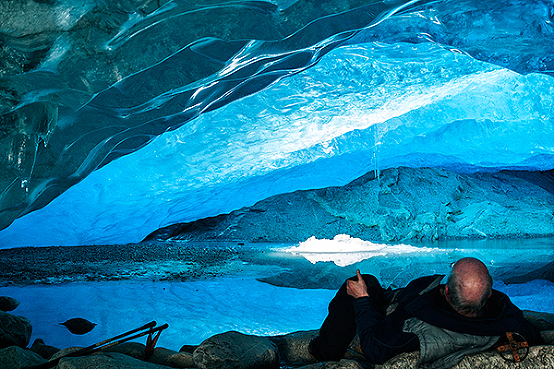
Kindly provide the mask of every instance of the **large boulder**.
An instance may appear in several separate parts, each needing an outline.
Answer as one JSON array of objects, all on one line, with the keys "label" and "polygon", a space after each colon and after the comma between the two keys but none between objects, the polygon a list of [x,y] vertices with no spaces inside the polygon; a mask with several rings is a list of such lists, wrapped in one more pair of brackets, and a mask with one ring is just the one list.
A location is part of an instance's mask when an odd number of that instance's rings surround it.
[{"label": "large boulder", "polygon": [[[512,369],[515,367],[521,369],[554,368],[554,346],[535,346],[530,348],[527,357],[522,361],[516,365],[512,362],[505,359],[494,349],[489,350],[482,353],[466,356],[460,363],[449,369],[467,369],[484,368],[507,369]],[[419,358],[419,352],[414,352],[410,353],[404,353],[396,356],[382,365],[377,365],[375,369],[418,369],[417,365]]]},{"label": "large boulder", "polygon": [[528,310],[523,310],[524,317],[534,325],[539,328],[540,331],[549,331],[554,330],[554,314],[549,313],[532,311]]},{"label": "large boulder", "polygon": [[137,342],[125,342],[105,349],[104,348],[103,352],[115,352],[127,355],[136,359],[146,361],[146,347],[144,344]]},{"label": "large boulder", "polygon": [[281,362],[295,366],[309,364],[315,362],[315,359],[308,353],[308,345],[311,339],[317,335],[318,330],[313,330],[311,331],[300,331],[291,333],[284,335],[275,336],[270,338],[278,347]]},{"label": "large boulder", "polygon": [[120,353],[110,352],[91,355],[90,356],[62,358],[55,369],[138,369],[167,369],[167,367],[139,360]]},{"label": "large boulder", "polygon": [[11,311],[15,309],[19,306],[20,302],[14,298],[6,296],[0,296],[0,311],[5,311],[3,312]]},{"label": "large boulder", "polygon": [[24,349],[18,346],[11,346],[6,348],[0,349],[0,368],[5,369],[19,369],[23,368],[42,364],[46,362],[46,360],[37,354],[29,350]]},{"label": "large boulder", "polygon": [[551,330],[547,331],[541,331],[541,336],[544,342],[544,344],[549,345],[554,345],[554,330]]},{"label": "large boulder", "polygon": [[32,327],[30,323],[29,319],[23,317],[15,316],[11,314],[3,312],[0,312],[0,348],[5,348],[11,346],[18,346],[24,348],[29,344],[32,331]]},{"label": "large boulder", "polygon": [[278,369],[280,366],[280,359],[277,347],[269,338],[248,335],[233,331],[212,336],[200,344],[193,354],[193,359],[196,366],[202,369],[255,369],[259,368],[272,369]]},{"label": "large boulder", "polygon": [[57,360],[64,357],[71,355],[83,349],[83,347],[67,347],[53,354],[49,361],[52,361]]},{"label": "large boulder", "polygon": [[174,368],[190,368],[195,367],[192,354],[187,352],[178,352],[170,350],[163,348],[155,348],[152,356],[151,356],[148,361],[156,364],[163,365]]},{"label": "large boulder", "polygon": [[30,350],[34,352],[39,355],[45,359],[49,360],[53,355],[60,351],[60,349],[53,346],[46,345],[44,341],[41,339],[36,339],[30,348]]},{"label": "large boulder", "polygon": [[538,312],[527,310],[523,310],[524,317],[533,324],[538,327],[541,332],[541,336],[545,344],[550,345],[554,345],[554,314],[543,312]]}]

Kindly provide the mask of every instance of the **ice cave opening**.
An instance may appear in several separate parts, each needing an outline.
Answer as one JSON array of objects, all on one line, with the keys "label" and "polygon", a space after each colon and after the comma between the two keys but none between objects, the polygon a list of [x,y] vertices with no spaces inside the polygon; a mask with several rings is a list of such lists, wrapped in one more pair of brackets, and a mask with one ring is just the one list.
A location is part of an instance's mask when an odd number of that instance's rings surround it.
[{"label": "ice cave opening", "polygon": [[[452,262],[467,255],[481,259],[491,271],[497,289],[505,293],[522,309],[554,314],[554,73],[554,5],[553,1],[401,0],[292,0],[219,2],[211,0],[41,1],[1,1],[0,7],[0,295],[11,296],[22,302],[13,313],[31,319],[33,335],[56,347],[87,346],[153,320],[170,324],[158,345],[178,351],[181,345],[196,345],[216,333],[234,330],[254,335],[274,335],[319,328],[335,289],[358,268],[379,278],[384,286],[401,287],[419,275],[448,274]],[[78,315],[98,324],[87,335],[73,335],[58,323]]]}]

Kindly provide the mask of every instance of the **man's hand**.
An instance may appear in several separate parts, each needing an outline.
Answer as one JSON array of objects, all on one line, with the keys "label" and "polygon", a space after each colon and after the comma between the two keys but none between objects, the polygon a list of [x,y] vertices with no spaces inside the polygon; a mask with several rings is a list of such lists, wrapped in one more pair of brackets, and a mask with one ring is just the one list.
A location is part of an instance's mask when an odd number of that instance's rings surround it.
[{"label": "man's hand", "polygon": [[357,269],[357,280],[348,279],[347,284],[347,293],[351,296],[355,298],[361,298],[359,297],[369,296],[367,291],[367,287],[365,282],[361,274],[359,269]]}]

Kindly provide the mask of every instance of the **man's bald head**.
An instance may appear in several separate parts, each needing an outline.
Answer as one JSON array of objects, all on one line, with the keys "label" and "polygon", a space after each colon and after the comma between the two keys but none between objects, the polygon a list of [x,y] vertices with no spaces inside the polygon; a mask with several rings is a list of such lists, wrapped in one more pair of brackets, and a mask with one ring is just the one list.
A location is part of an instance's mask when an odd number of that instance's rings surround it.
[{"label": "man's bald head", "polygon": [[479,317],[483,307],[490,296],[492,291],[492,279],[486,266],[479,260],[475,258],[463,258],[456,262],[447,281],[447,299],[457,312],[465,316],[472,317]]}]

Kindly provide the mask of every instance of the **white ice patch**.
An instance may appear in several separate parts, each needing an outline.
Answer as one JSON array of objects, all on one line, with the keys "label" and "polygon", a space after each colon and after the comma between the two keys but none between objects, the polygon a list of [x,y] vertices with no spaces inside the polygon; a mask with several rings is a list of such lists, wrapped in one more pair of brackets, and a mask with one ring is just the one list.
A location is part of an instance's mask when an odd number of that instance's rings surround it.
[{"label": "white ice patch", "polygon": [[65,31],[69,31],[82,17],[90,11],[96,6],[96,2],[91,0],[76,1],[73,0],[69,1],[65,1],[59,2],[55,8],[54,7],[56,16],[57,24],[60,28]]},{"label": "white ice patch", "polygon": [[63,59],[72,46],[71,42],[68,37],[64,34],[63,34],[57,38],[54,44],[50,49],[46,57],[40,64],[37,68],[37,70],[45,70],[56,74],[58,65]]},{"label": "white ice patch", "polygon": [[280,250],[297,255],[301,255],[312,263],[331,261],[338,266],[342,267],[354,264],[361,261],[378,256],[388,256],[401,255],[405,256],[414,253],[427,253],[437,251],[437,248],[417,247],[403,244],[391,245],[366,241],[343,234],[335,236],[332,240],[326,239],[318,239],[314,236],[296,246]]}]

